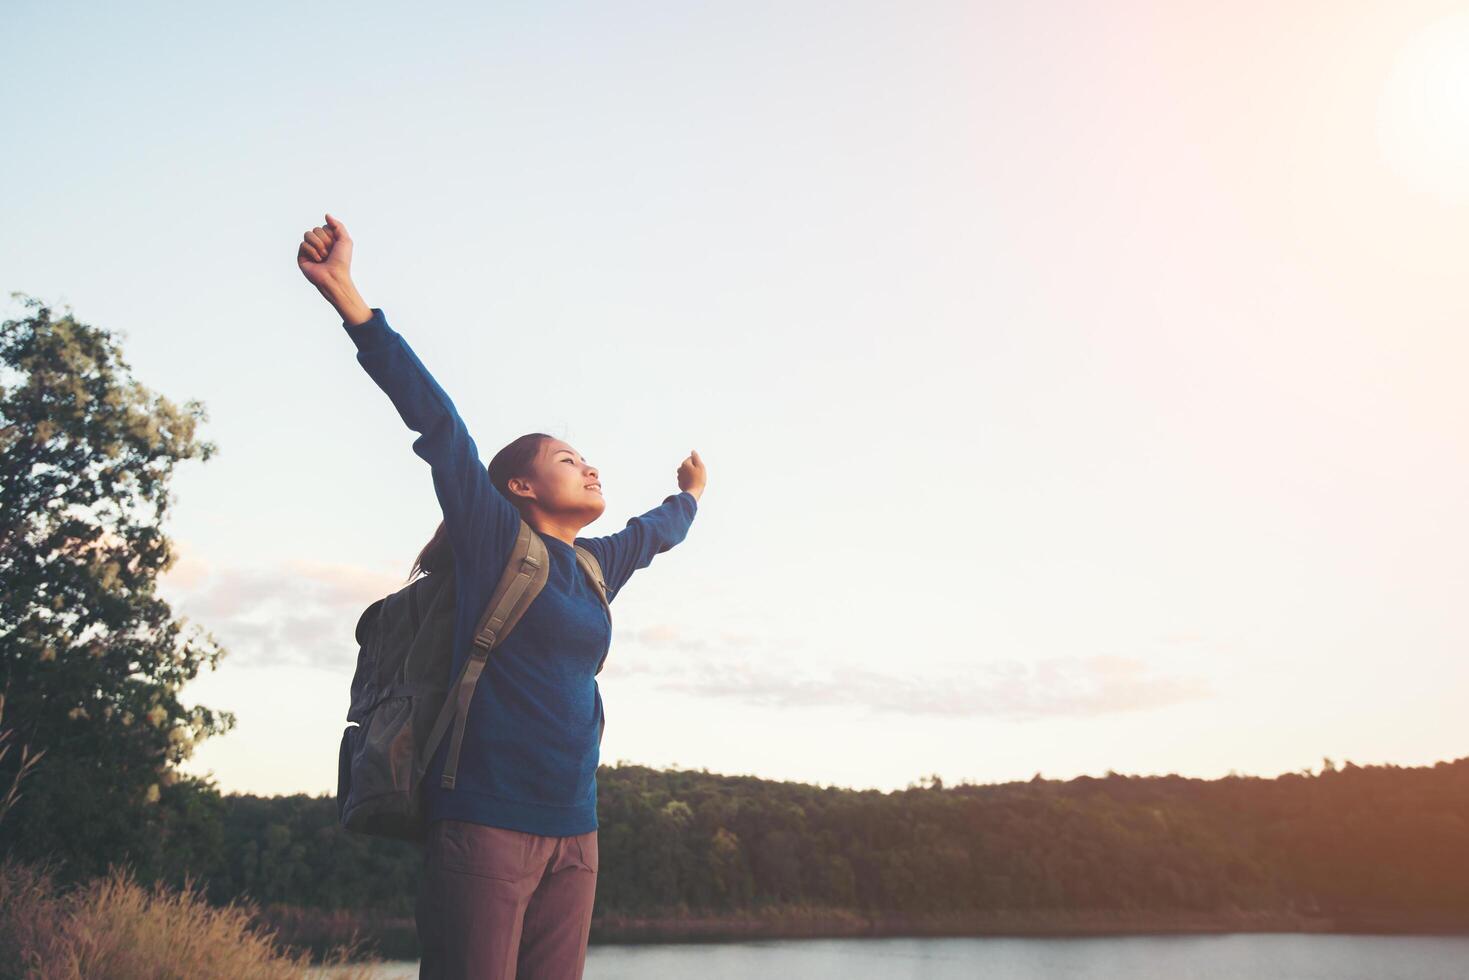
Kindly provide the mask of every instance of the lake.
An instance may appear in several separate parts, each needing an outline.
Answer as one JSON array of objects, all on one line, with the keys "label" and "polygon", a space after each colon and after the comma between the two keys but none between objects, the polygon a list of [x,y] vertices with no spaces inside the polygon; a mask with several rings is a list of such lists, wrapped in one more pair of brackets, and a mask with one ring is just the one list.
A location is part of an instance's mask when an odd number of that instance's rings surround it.
[{"label": "lake", "polygon": [[[1275,933],[1053,938],[970,937],[950,938],[790,939],[688,944],[593,945],[589,947],[585,980],[742,980],[799,977],[803,980],[962,980],[981,977],[1008,980],[1291,980],[1464,980],[1469,977],[1469,936],[1438,937]],[[385,980],[417,977],[416,962],[387,963],[379,977]]]}]

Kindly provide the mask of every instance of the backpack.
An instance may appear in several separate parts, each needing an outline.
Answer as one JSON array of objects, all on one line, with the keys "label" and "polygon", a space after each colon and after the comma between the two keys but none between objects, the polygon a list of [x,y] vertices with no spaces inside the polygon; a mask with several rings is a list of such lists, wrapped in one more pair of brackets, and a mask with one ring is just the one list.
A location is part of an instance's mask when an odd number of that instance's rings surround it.
[{"label": "backpack", "polygon": [[[545,584],[549,574],[549,553],[539,534],[524,520],[499,582],[479,620],[469,654],[458,677],[451,678],[455,601],[454,570],[433,572],[372,603],[360,616],[355,632],[359,650],[346,726],[339,748],[337,802],[340,822],[349,832],[422,842],[428,828],[420,784],[443,736],[453,728],[441,782],[443,789],[454,789],[469,703],[491,651],[505,639]],[[611,620],[606,588],[600,564],[590,552],[577,544],[576,557]],[[595,670],[600,674],[606,653]]]}]

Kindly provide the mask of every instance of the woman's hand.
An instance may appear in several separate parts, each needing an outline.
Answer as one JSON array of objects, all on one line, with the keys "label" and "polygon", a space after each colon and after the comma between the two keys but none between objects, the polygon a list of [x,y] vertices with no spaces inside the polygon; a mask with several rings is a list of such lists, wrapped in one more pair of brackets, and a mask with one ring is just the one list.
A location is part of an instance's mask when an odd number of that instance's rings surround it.
[{"label": "woman's hand", "polygon": [[329,214],[325,214],[326,226],[318,226],[305,232],[297,254],[298,266],[303,274],[337,310],[346,322],[354,324],[365,322],[373,316],[371,310],[360,297],[352,281],[350,269],[353,247],[353,243],[344,225]]},{"label": "woman's hand", "polygon": [[344,226],[330,215],[325,214],[327,226],[318,226],[305,232],[302,242],[298,249],[298,266],[307,279],[321,291],[351,283],[350,268],[353,244]]},{"label": "woman's hand", "polygon": [[687,491],[698,501],[707,482],[707,472],[704,464],[696,450],[692,450],[691,455],[682,462],[677,472],[678,485],[682,491]]}]

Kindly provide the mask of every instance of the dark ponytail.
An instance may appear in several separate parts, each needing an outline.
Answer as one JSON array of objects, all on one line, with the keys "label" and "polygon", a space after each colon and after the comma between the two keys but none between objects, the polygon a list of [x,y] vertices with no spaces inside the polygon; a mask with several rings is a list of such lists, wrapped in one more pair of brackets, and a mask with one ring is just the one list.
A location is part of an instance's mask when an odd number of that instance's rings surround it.
[{"label": "dark ponytail", "polygon": [[[497,491],[519,509],[519,499],[507,489],[509,480],[514,477],[524,477],[529,474],[544,441],[555,438],[543,433],[530,433],[517,438],[497,452],[487,467],[491,483]],[[449,570],[453,565],[453,552],[445,524],[441,521],[430,540],[419,553],[410,573],[410,582],[421,573],[428,574]]]}]

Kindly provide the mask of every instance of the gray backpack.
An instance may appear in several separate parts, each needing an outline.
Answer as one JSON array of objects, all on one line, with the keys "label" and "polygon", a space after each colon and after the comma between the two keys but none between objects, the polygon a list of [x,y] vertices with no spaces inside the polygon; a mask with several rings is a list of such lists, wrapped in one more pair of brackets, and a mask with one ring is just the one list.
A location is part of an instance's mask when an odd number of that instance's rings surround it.
[{"label": "gray backpack", "polygon": [[[509,634],[549,577],[547,545],[524,519],[505,570],[480,619],[469,654],[458,678],[451,678],[455,599],[453,570],[428,574],[367,607],[355,628],[360,650],[351,689],[351,704],[339,749],[337,802],[340,822],[349,831],[375,836],[422,841],[428,828],[419,783],[451,723],[453,731],[441,782],[443,789],[454,789],[469,703],[490,652]],[[578,544],[575,555],[611,619],[602,570],[593,555]]]}]

